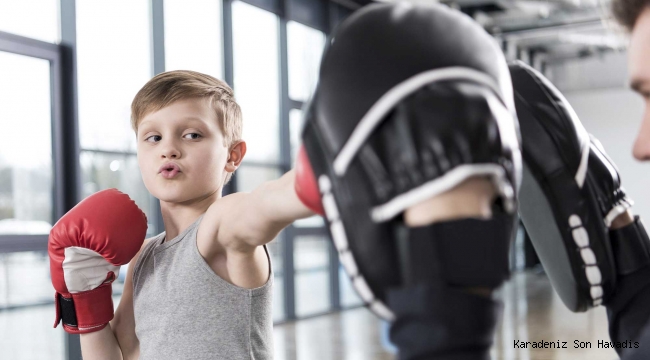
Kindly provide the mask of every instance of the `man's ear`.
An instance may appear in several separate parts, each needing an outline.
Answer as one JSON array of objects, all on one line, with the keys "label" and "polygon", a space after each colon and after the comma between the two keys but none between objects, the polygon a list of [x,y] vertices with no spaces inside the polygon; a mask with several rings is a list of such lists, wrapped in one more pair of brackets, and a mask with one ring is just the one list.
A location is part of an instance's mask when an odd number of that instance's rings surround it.
[{"label": "man's ear", "polygon": [[247,147],[245,141],[241,140],[231,146],[228,159],[225,168],[226,172],[234,172],[239,166],[245,155]]}]

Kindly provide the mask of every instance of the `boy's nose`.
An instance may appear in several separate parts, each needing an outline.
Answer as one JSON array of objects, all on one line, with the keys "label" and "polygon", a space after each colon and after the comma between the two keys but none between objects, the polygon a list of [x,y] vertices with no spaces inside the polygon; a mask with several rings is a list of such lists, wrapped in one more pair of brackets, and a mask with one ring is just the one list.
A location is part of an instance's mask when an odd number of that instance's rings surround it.
[{"label": "boy's nose", "polygon": [[636,159],[640,161],[645,161],[650,160],[650,109],[648,109],[648,105],[646,105],[646,108],[642,123],[633,148],[633,154]]},{"label": "boy's nose", "polygon": [[179,158],[180,156],[180,152],[176,147],[168,145],[168,146],[164,148],[161,154],[162,158],[173,159]]}]

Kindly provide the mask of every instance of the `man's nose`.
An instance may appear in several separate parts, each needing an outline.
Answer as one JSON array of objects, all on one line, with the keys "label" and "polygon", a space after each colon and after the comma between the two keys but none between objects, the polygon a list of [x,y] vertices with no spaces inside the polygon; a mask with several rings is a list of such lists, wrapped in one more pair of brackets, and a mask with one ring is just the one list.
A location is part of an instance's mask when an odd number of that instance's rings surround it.
[{"label": "man's nose", "polygon": [[645,161],[650,160],[650,110],[646,104],[646,108],[643,120],[633,148],[633,154],[636,159],[640,161]]}]

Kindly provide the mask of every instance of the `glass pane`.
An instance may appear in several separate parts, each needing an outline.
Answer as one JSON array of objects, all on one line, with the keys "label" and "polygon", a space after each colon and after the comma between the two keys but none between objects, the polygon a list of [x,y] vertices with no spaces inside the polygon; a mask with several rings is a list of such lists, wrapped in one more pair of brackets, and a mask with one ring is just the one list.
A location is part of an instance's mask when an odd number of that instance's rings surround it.
[{"label": "glass pane", "polygon": [[88,149],[136,151],[135,135],[130,125],[130,105],[136,93],[152,76],[151,59],[149,0],[115,0],[98,2],[92,1],[78,1],[76,9],[77,13],[77,46],[79,97],[79,127],[81,148]]},{"label": "glass pane", "polygon": [[[52,328],[55,316],[55,309],[53,304],[10,310],[0,311],[0,336],[2,340],[2,359],[23,360],[41,359],[62,360],[66,359],[65,352],[64,332],[60,326],[56,329]],[[52,298],[54,294],[52,289]]]},{"label": "glass pane", "polygon": [[298,220],[293,223],[293,226],[298,227],[321,227],[325,225],[324,219],[320,215],[316,215],[311,217],[303,219]]},{"label": "glass pane", "polygon": [[252,191],[264,182],[277,179],[282,175],[278,168],[272,167],[250,166],[245,165],[237,169],[233,177],[233,181],[237,181],[237,191],[249,192]]},{"label": "glass pane", "polygon": [[283,237],[279,236],[268,244],[267,247],[271,256],[271,259],[274,273],[278,276],[283,276],[283,269],[282,242],[282,238]]},{"label": "glass pane", "polygon": [[57,43],[60,41],[59,18],[59,0],[6,0],[0,2],[0,31],[3,31],[52,43]]},{"label": "glass pane", "polygon": [[330,308],[329,273],[326,271],[311,271],[313,272],[297,273],[295,276],[296,317],[302,317],[327,312]]},{"label": "glass pane", "polygon": [[350,279],[341,265],[340,264],[338,274],[339,272],[339,281],[340,303],[342,307],[349,307],[363,304],[360,298],[354,289],[351,283]]},{"label": "glass pane", "polygon": [[239,1],[232,4],[233,30],[234,89],[237,100],[242,109],[243,117],[243,138],[247,143],[247,150],[246,159],[276,163],[279,162],[279,80],[278,49],[278,19],[276,15]]},{"label": "glass pane", "polygon": [[297,156],[297,152],[300,144],[301,144],[301,138],[303,127],[303,111],[296,109],[291,109],[289,115],[290,139],[291,145],[291,149],[292,169],[295,165],[295,160]]},{"label": "glass pane", "polygon": [[222,78],[222,66],[221,1],[205,0],[164,0],[164,9],[165,65],[166,70],[192,70],[204,73],[218,78]]},{"label": "glass pane", "polygon": [[325,36],[322,32],[290,20],[287,24],[287,35],[289,82],[289,97],[295,100],[306,101],[313,91],[317,82],[319,66],[322,54],[325,44]]},{"label": "glass pane", "polygon": [[328,238],[321,236],[296,236],[294,240],[295,293],[296,305],[296,316],[301,317],[329,311],[330,307],[329,254],[329,249]]},{"label": "glass pane", "polygon": [[48,234],[51,227],[53,212],[53,176],[51,119],[50,68],[49,61],[4,52],[0,52],[0,119],[0,184],[0,234]]},{"label": "glass pane", "polygon": [[329,240],[323,236],[298,236],[294,238],[294,268],[296,272],[305,271],[310,271],[316,269],[322,270],[329,268]]},{"label": "glass pane", "polygon": [[[136,155],[127,155],[104,153],[89,151],[82,151],[80,159],[82,174],[82,195],[84,198],[103,189],[115,188],[129,195],[145,213],[149,222],[149,231],[153,230],[152,221],[154,215],[151,208],[151,197],[142,180],[137,161]],[[147,232],[147,236],[152,236],[156,234]]]},{"label": "glass pane", "polygon": [[[0,308],[13,307],[27,304],[48,303],[53,301],[54,294],[50,278],[49,258],[47,252],[27,252],[0,254]],[[53,313],[52,323],[54,319],[54,310]]]}]

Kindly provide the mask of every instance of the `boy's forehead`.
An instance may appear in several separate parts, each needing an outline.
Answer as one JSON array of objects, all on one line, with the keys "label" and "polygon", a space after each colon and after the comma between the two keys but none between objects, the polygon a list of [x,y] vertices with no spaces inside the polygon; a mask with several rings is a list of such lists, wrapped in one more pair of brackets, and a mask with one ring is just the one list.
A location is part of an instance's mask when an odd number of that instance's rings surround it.
[{"label": "boy's forehead", "polygon": [[209,119],[203,119],[199,117],[189,115],[187,116],[174,117],[168,119],[163,116],[159,116],[145,117],[140,124],[140,127],[155,126],[153,125],[164,123],[169,123],[170,119],[177,123],[181,123],[183,124],[190,123],[205,124],[209,124]]},{"label": "boy's forehead", "polygon": [[143,127],[172,122],[177,123],[201,123],[209,126],[216,125],[217,116],[215,112],[208,102],[201,99],[184,99],[172,103],[158,110],[147,113],[140,122],[139,127]]}]

